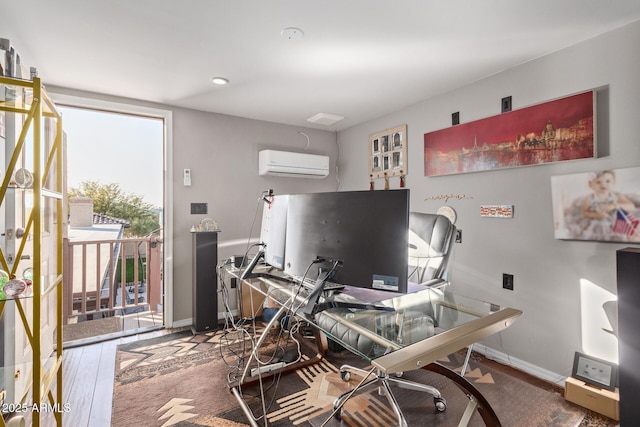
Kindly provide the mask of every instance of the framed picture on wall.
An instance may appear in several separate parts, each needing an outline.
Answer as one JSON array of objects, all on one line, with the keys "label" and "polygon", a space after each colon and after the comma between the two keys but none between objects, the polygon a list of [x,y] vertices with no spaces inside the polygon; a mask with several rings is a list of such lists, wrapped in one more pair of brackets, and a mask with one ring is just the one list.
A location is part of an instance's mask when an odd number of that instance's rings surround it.
[{"label": "framed picture on wall", "polygon": [[584,354],[579,352],[575,352],[572,376],[589,384],[612,391],[614,391],[617,383],[617,365],[608,361]]},{"label": "framed picture on wall", "polygon": [[407,173],[407,125],[400,125],[393,128],[378,132],[369,136],[368,141],[369,171],[370,178],[374,179],[397,176],[405,176]]},{"label": "framed picture on wall", "polygon": [[613,169],[555,176],[551,177],[554,235],[555,239],[625,242],[640,242],[640,167]]}]

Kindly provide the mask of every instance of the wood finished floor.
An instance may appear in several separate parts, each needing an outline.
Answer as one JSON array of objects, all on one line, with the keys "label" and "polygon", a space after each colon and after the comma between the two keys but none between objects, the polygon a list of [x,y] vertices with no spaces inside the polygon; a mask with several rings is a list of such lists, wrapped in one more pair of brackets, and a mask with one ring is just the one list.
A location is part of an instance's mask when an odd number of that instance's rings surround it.
[{"label": "wood finished floor", "polygon": [[[146,339],[174,332],[176,331],[164,329],[116,339],[63,350],[63,403],[70,403],[70,412],[63,414],[63,426],[84,427],[107,427],[111,425],[112,400],[113,395],[116,349],[118,345],[134,341]],[[56,425],[54,419],[43,419],[40,425],[47,427]]]},{"label": "wood finished floor", "polygon": [[[111,423],[112,401],[113,397],[116,351],[118,345],[131,342],[155,337],[179,331],[185,328],[177,330],[163,329],[69,349],[65,349],[63,359],[63,403],[70,403],[71,412],[63,414],[63,426],[84,427],[109,427]],[[503,366],[496,363],[495,368],[544,388],[553,389],[558,387],[536,379],[513,368]],[[580,426],[589,426],[608,427],[617,426],[619,424],[589,411],[591,422],[583,422]],[[41,426],[45,427],[56,426],[55,422],[52,417],[41,419]]]}]

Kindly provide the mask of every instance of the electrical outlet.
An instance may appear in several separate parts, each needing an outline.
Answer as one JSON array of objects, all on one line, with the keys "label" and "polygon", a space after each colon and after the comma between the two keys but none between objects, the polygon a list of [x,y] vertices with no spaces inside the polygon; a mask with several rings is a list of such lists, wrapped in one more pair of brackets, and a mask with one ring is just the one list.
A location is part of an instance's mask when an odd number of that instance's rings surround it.
[{"label": "electrical outlet", "polygon": [[456,243],[462,243],[462,230],[460,229],[456,229],[455,240]]},{"label": "electrical outlet", "polygon": [[503,280],[502,285],[504,289],[510,290],[514,291],[514,275],[510,274],[503,273]]},{"label": "electrical outlet", "polygon": [[509,96],[501,99],[501,112],[503,113],[512,111],[512,98],[513,97]]}]

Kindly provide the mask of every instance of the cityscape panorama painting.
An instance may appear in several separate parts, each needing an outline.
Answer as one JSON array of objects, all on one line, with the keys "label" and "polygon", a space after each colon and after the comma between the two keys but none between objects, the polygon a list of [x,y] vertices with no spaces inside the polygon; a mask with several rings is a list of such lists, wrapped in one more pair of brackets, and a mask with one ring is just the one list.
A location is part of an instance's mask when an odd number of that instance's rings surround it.
[{"label": "cityscape panorama painting", "polygon": [[595,92],[590,91],[483,119],[424,134],[424,162],[425,176],[445,175],[533,165],[594,157],[595,153]]}]

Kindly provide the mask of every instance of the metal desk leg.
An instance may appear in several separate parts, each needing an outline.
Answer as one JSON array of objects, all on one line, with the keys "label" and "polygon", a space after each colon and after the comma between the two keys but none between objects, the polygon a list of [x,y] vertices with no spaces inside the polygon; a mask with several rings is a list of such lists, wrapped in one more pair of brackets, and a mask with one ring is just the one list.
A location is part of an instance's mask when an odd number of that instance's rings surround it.
[{"label": "metal desk leg", "polygon": [[461,419],[459,425],[459,427],[467,427],[472,417],[478,406],[478,403],[474,396],[469,396],[469,402]]},{"label": "metal desk leg", "polygon": [[464,377],[466,373],[473,347],[473,344],[471,344],[467,349],[467,353],[465,359],[465,360],[461,369],[461,371],[460,375]]},{"label": "metal desk leg", "polygon": [[[477,410],[486,426],[491,427],[501,427],[501,424],[495,412],[486,399],[474,385],[464,378],[455,372],[439,363],[435,362],[428,365],[422,368],[442,375],[450,379],[460,388],[476,401],[473,410]],[[468,405],[466,409],[470,409]]]}]

